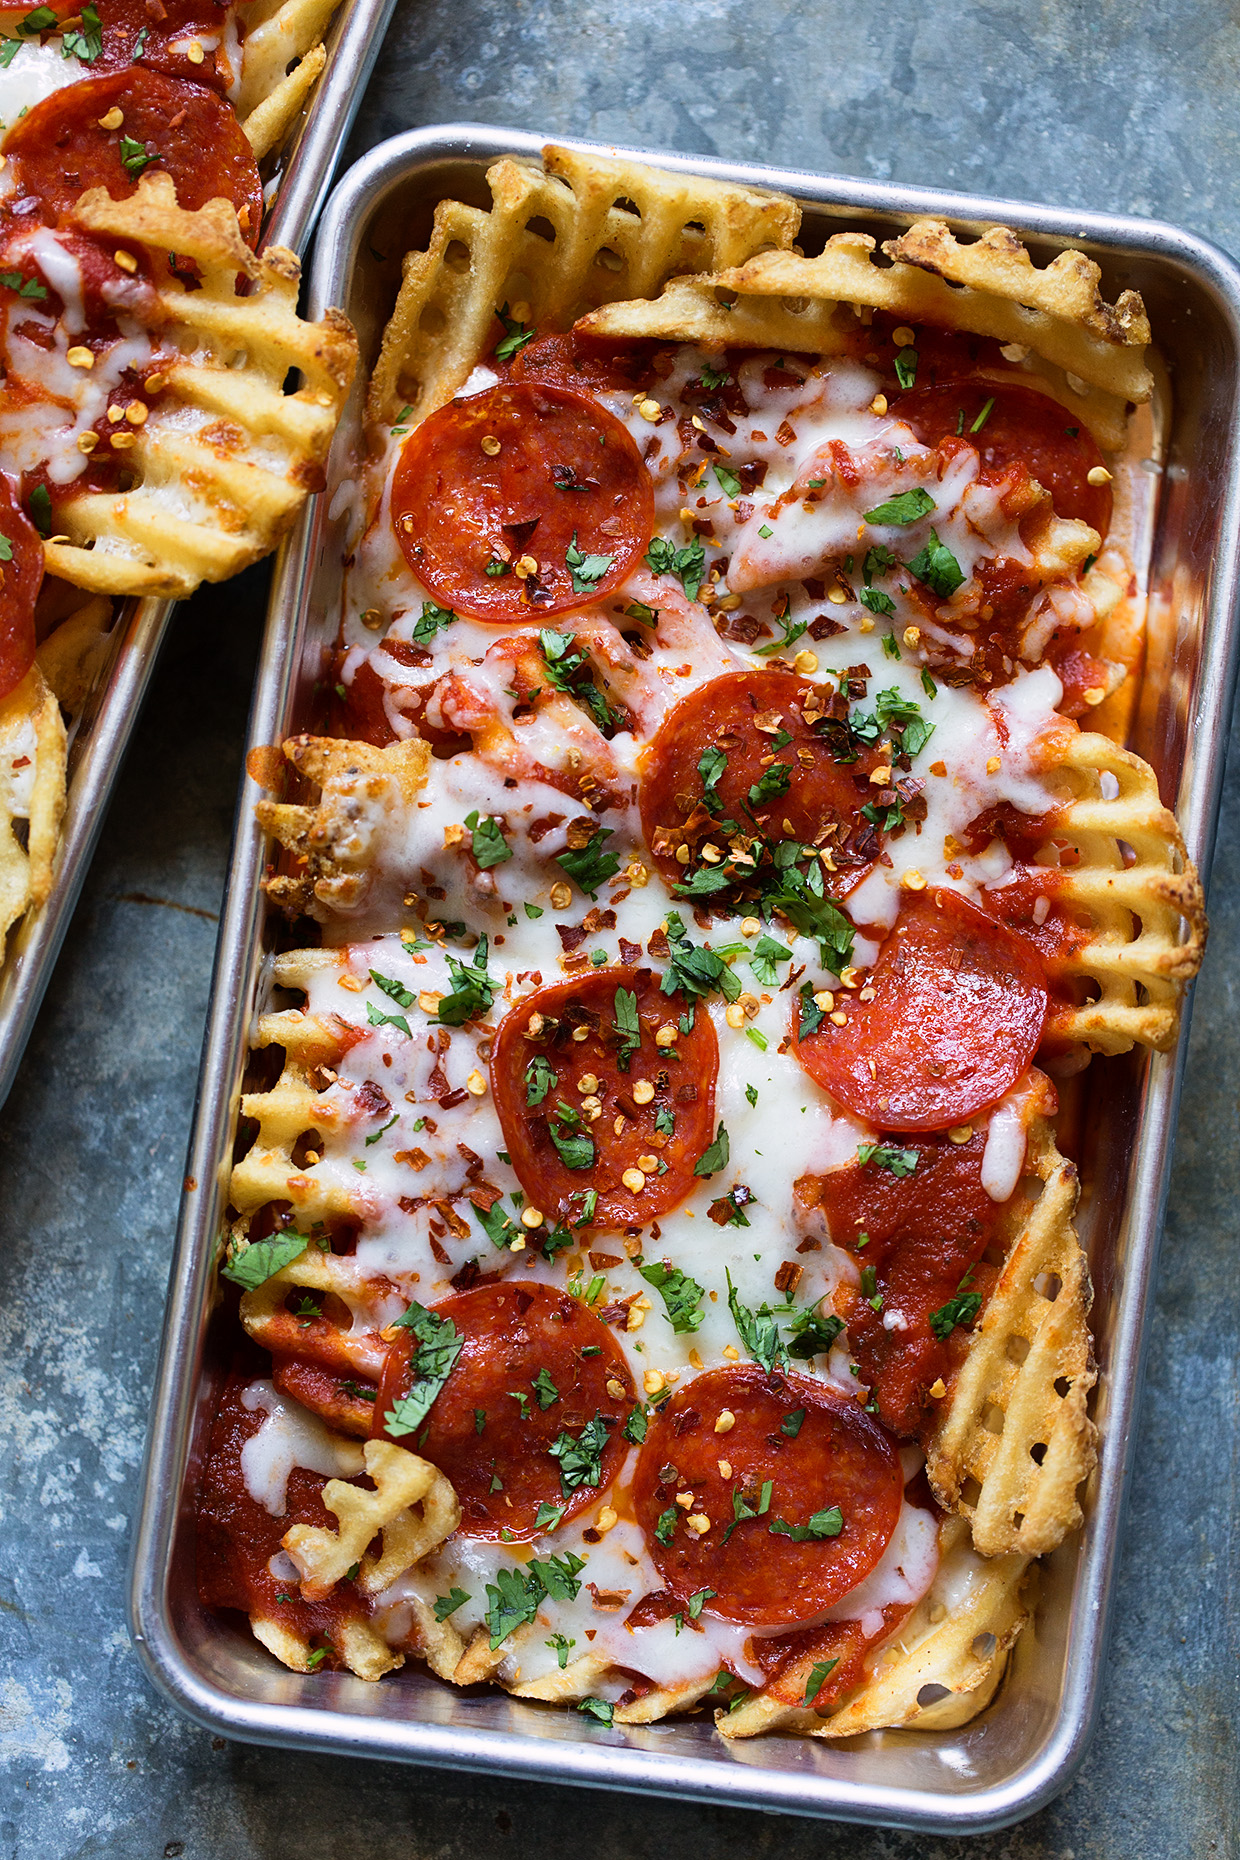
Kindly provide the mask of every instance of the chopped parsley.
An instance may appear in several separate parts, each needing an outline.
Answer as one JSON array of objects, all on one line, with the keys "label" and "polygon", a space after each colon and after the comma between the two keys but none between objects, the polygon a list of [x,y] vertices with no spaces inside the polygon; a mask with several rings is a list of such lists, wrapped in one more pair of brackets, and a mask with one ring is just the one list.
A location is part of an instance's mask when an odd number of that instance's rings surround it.
[{"label": "chopped parsley", "polygon": [[601,1457],[608,1443],[608,1423],[598,1411],[575,1438],[568,1430],[563,1430],[546,1451],[559,1461],[561,1485],[565,1497],[583,1485],[597,1488],[602,1478]]},{"label": "chopped parsley", "polygon": [[622,1429],[622,1436],[631,1443],[637,1445],[643,1444],[646,1438],[648,1429],[648,1418],[644,1406],[638,1405],[632,1409]]},{"label": "chopped parsley", "polygon": [[595,1158],[595,1146],[593,1140],[583,1126],[580,1114],[560,1100],[548,1119],[548,1131],[564,1166],[573,1170],[592,1168]]},{"label": "chopped parsley", "polygon": [[605,1726],[612,1727],[615,1707],[612,1703],[593,1696],[588,1696],[578,1701],[577,1710],[582,1713],[593,1716]]},{"label": "chopped parsley", "polygon": [[709,1177],[727,1167],[730,1155],[730,1144],[728,1134],[722,1120],[718,1126],[716,1137],[699,1159],[694,1168],[694,1176]]},{"label": "chopped parsley", "polygon": [[708,1210],[709,1218],[718,1225],[747,1229],[751,1224],[743,1209],[754,1200],[751,1190],[745,1185],[737,1184],[727,1195],[712,1202]]},{"label": "chopped parsley", "polygon": [[17,31],[24,36],[35,36],[54,29],[58,22],[54,10],[49,6],[43,5],[33,10],[18,23]]},{"label": "chopped parsley", "polygon": [[738,1334],[749,1356],[770,1374],[787,1363],[787,1354],[769,1305],[764,1304],[756,1313],[741,1304],[729,1270],[725,1269],[728,1287],[728,1302]]},{"label": "chopped parsley", "polygon": [[968,1329],[972,1327],[980,1310],[982,1302],[981,1295],[975,1292],[959,1291],[942,1306],[930,1314],[929,1323],[933,1335],[941,1341],[946,1339],[957,1326]]},{"label": "chopped parsley", "polygon": [[534,338],[536,331],[534,325],[526,326],[509,315],[509,305],[506,301],[496,314],[505,332],[504,336],[494,350],[495,360],[506,361],[512,359]]},{"label": "chopped parsley", "polygon": [[906,346],[899,351],[894,358],[894,369],[900,389],[908,390],[915,386],[919,353],[911,347]]},{"label": "chopped parsley", "polygon": [[254,1243],[232,1256],[222,1268],[222,1275],[247,1290],[256,1289],[300,1257],[309,1245],[308,1238],[291,1231],[287,1231]]},{"label": "chopped parsley", "polygon": [[544,1055],[539,1054],[532,1058],[525,1071],[526,1099],[527,1106],[533,1107],[543,1102],[549,1092],[558,1085],[558,1076]]},{"label": "chopped parsley", "polygon": [[934,500],[923,487],[917,487],[897,494],[876,507],[864,513],[865,522],[879,526],[906,527],[916,522],[937,508]]},{"label": "chopped parsley", "polygon": [[599,584],[613,568],[615,557],[595,554],[584,555],[577,544],[577,534],[574,529],[572,540],[566,552],[565,563],[569,570],[573,592],[577,594],[587,594],[595,592]]},{"label": "chopped parsley", "polygon": [[438,1003],[437,1017],[440,1024],[458,1026],[469,1020],[483,1016],[491,1007],[497,985],[487,974],[488,938],[484,933],[479,939],[472,964],[466,964],[449,955],[446,960],[455,988]]},{"label": "chopped parsley", "polygon": [[81,29],[65,31],[62,43],[62,57],[75,56],[80,62],[91,64],[101,56],[103,48],[102,27],[96,7],[89,2],[82,7],[80,15]]},{"label": "chopped parsley", "polygon": [[[556,689],[564,692],[583,704],[601,729],[613,727],[620,721],[619,714],[613,711],[601,689],[595,683],[588,655],[577,647],[574,636],[551,629],[541,629],[538,636],[539,647],[544,660],[548,682]],[[601,561],[605,558],[589,557],[588,562]]]},{"label": "chopped parsley", "polygon": [[808,1679],[804,1696],[804,1702],[807,1706],[812,1704],[817,1697],[829,1675],[839,1663],[838,1657],[816,1662],[811,1669]]},{"label": "chopped parsley", "polygon": [[757,782],[753,783],[748,792],[748,800],[750,808],[759,808],[787,794],[792,772],[790,764],[775,762],[765,769]]},{"label": "chopped parsley", "polygon": [[725,1531],[722,1542],[726,1546],[733,1532],[741,1522],[766,1515],[769,1510],[774,1482],[768,1479],[762,1486],[755,1505],[746,1497],[744,1487],[738,1484],[732,1495],[733,1516]]},{"label": "chopped parsley", "polygon": [[792,951],[765,933],[758,938],[749,961],[749,966],[756,980],[763,986],[774,987],[779,983],[778,965],[791,961]]},{"label": "chopped parsley", "polygon": [[581,1588],[577,1578],[585,1560],[568,1551],[563,1557],[552,1557],[546,1560],[532,1559],[525,1569],[497,1569],[495,1585],[486,1584],[491,1651],[496,1651],[506,1638],[519,1628],[533,1622],[544,1599],[575,1600]]},{"label": "chopped parsley", "polygon": [[725,369],[717,369],[708,363],[703,363],[699,378],[703,387],[709,390],[716,390],[730,384],[733,378],[731,374]]},{"label": "chopped parsley", "polygon": [[866,585],[860,591],[860,602],[872,613],[882,616],[892,615],[896,611],[894,602],[887,594],[880,590]]},{"label": "chopped parsley", "polygon": [[655,1534],[658,1541],[667,1546],[672,1540],[679,1515],[678,1509],[673,1505],[664,1510],[657,1521],[655,1529]]},{"label": "chopped parsley", "polygon": [[986,423],[994,406],[994,398],[990,397],[984,404],[977,417],[969,427],[970,434],[977,434]]},{"label": "chopped parsley", "polygon": [[407,1394],[397,1400],[383,1418],[389,1435],[403,1436],[414,1432],[424,1421],[459,1356],[464,1340],[451,1318],[443,1318],[414,1301],[392,1328],[409,1328],[418,1344],[411,1361],[411,1386]]},{"label": "chopped parsley", "polygon": [[441,607],[429,601],[423,601],[421,615],[415,624],[411,635],[413,643],[422,647],[427,647],[438,633],[455,623],[458,617],[453,610]]},{"label": "chopped parsley", "polygon": [[666,932],[670,953],[670,966],[661,983],[662,992],[669,996],[679,990],[694,1000],[707,996],[717,988],[729,1002],[735,1001],[742,991],[740,982],[726,963],[716,952],[693,944],[688,938],[683,922],[677,913],[669,913]]},{"label": "chopped parsley", "polygon": [[127,172],[136,177],[142,174],[146,168],[162,158],[158,153],[149,151],[149,145],[122,134],[119,145],[120,159]]},{"label": "chopped parsley", "polygon": [[31,491],[28,501],[28,508],[32,523],[40,535],[46,538],[50,535],[52,524],[52,507],[50,493],[45,485],[39,484]]},{"label": "chopped parsley", "polygon": [[824,1319],[812,1308],[798,1314],[791,1327],[791,1340],[788,1346],[789,1355],[796,1359],[806,1360],[830,1350],[845,1327],[843,1321],[833,1313]]},{"label": "chopped parsley", "polygon": [[447,1619],[471,1598],[467,1592],[453,1585],[446,1596],[437,1596],[433,1603],[433,1612],[437,1621],[442,1622]]},{"label": "chopped parsley", "polygon": [[713,465],[714,474],[719,485],[725,496],[731,499],[739,496],[742,489],[741,480],[737,475],[716,461]]},{"label": "chopped parsley", "polygon": [[636,991],[618,989],[614,999],[615,1018],[613,1022],[613,1029],[620,1037],[620,1043],[617,1049],[617,1064],[621,1071],[628,1072],[632,1056],[640,1049],[642,1037],[638,1013]]},{"label": "chopped parsley", "polygon": [[875,1166],[889,1170],[895,1177],[906,1177],[914,1174],[919,1158],[919,1151],[912,1149],[902,1149],[887,1145],[869,1143],[858,1146],[857,1159],[862,1165],[872,1162]]},{"label": "chopped parsley", "polygon": [[547,1369],[543,1365],[531,1383],[541,1410],[545,1411],[560,1399],[560,1392]]},{"label": "chopped parsley", "polygon": [[658,610],[653,609],[644,603],[634,601],[628,604],[623,611],[625,615],[643,625],[656,627],[659,616]]},{"label": "chopped parsley", "polygon": [[965,575],[950,549],[941,542],[935,530],[931,528],[929,541],[907,565],[909,572],[942,599],[948,598],[964,583]]},{"label": "chopped parsley", "polygon": [[696,537],[679,549],[669,540],[660,536],[654,536],[644,559],[647,565],[656,576],[672,575],[681,581],[686,598],[691,601],[696,599],[706,573],[704,548],[701,539]]},{"label": "chopped parsley", "polygon": [[547,1640],[544,1644],[556,1652],[559,1667],[562,1671],[567,1667],[569,1650],[576,1646],[576,1639],[568,1639],[561,1633],[556,1633]]},{"label": "chopped parsley", "polygon": [[795,1542],[815,1541],[838,1536],[843,1528],[843,1515],[838,1505],[815,1512],[804,1525],[792,1525],[779,1518],[773,1519],[769,1527],[770,1534],[785,1536]]},{"label": "chopped parsley", "polygon": [[640,1276],[660,1292],[674,1333],[680,1334],[697,1332],[704,1319],[704,1287],[667,1260],[640,1267]]},{"label": "chopped parsley", "polygon": [[758,1100],[758,1088],[751,1083],[746,1085],[745,1090],[745,1095],[751,1107],[756,1107]]},{"label": "chopped parsley", "polygon": [[555,1505],[543,1500],[540,1504],[534,1521],[535,1529],[540,1531],[553,1532],[562,1521],[566,1508],[562,1505]]},{"label": "chopped parsley", "polygon": [[800,1408],[788,1414],[780,1424],[780,1432],[787,1438],[796,1439],[804,1423],[808,1411],[804,1408]]},{"label": "chopped parsley", "polygon": [[466,817],[465,824],[472,834],[471,847],[474,858],[481,870],[489,869],[512,858],[514,853],[504,837],[500,823],[492,816],[479,814],[478,810],[474,810]]},{"label": "chopped parsley", "polygon": [[814,998],[814,991],[811,983],[805,981],[799,992],[798,1038],[804,1040],[818,1031],[826,1017],[826,1010],[818,1006]]},{"label": "chopped parsley", "polygon": [[399,1121],[399,1113],[393,1113],[392,1117],[377,1130],[365,1139],[365,1146],[370,1147],[377,1143],[384,1133]]},{"label": "chopped parsley", "polygon": [[568,877],[592,900],[597,896],[598,887],[620,870],[620,860],[614,853],[604,850],[604,842],[613,836],[612,829],[600,828],[592,837],[585,848],[568,850],[556,857],[556,862]]},{"label": "chopped parsley", "polygon": [[471,1200],[471,1205],[482,1227],[494,1246],[499,1249],[510,1249],[513,1241],[523,1237],[523,1232],[503,1210],[501,1202],[497,1200],[489,1209]]},{"label": "chopped parsley", "polygon": [[727,754],[716,746],[709,746],[703,752],[697,764],[697,771],[703,782],[702,803],[714,817],[722,813],[723,803],[717,792],[717,783],[727,769]]},{"label": "chopped parsley", "polygon": [[754,656],[765,657],[783,653],[808,631],[808,622],[801,620],[793,621],[790,614],[786,613],[782,616],[773,616],[784,629],[781,637],[752,648]]}]

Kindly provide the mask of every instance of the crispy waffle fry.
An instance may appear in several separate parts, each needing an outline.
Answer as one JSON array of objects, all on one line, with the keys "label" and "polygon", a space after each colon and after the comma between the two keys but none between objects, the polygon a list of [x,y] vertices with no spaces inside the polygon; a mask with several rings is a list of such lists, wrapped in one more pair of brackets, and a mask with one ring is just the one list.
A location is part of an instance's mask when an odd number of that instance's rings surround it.
[{"label": "crispy waffle fry", "polygon": [[[304,736],[285,741],[283,755],[305,780],[318,785],[321,794],[315,807],[263,801],[256,808],[258,823],[294,856],[295,872],[273,874],[264,883],[270,897],[293,917],[313,910],[314,904],[341,909],[356,905],[364,894],[374,856],[374,802],[386,800],[399,807],[409,807],[426,781],[430,760],[430,746],[419,738],[398,741],[381,750],[367,744]],[[279,777],[274,767],[270,772],[272,786]]]},{"label": "crispy waffle fry", "polygon": [[543,330],[567,328],[583,311],[628,297],[650,295],[677,273],[736,265],[766,245],[790,242],[800,211],[785,197],[747,188],[664,173],[627,161],[609,161],[551,145],[544,152],[545,167],[504,157],[487,172],[492,201],[489,211],[446,200],[438,207],[429,249],[406,255],[401,293],[385,333],[367,404],[371,419],[388,420],[406,403],[418,422],[453,396],[490,346],[496,313],[505,304]]},{"label": "crispy waffle fry", "polygon": [[1087,1263],[1071,1222],[1078,1194],[1076,1167],[1057,1151],[1046,1125],[1038,1119],[1031,1130],[1026,1170],[1043,1184],[1009,1249],[927,1451],[927,1474],[940,1502],[970,1519],[975,1546],[986,1556],[1018,1552],[1035,1556],[1053,1548],[1083,1520],[1077,1490],[1096,1460],[1096,1429],[1087,1412],[1088,1394],[1097,1378],[1087,1320],[1092,1294]]},{"label": "crispy waffle fry", "polygon": [[283,141],[327,60],[321,40],[339,0],[258,0],[244,9],[247,33],[243,42],[241,80],[235,108],[259,162]]},{"label": "crispy waffle fry", "polygon": [[[58,515],[68,539],[45,544],[47,570],[95,593],[184,596],[205,580],[223,580],[270,550],[290,524],[308,491],[320,484],[323,462],[355,365],[357,344],[345,319],[335,311],[313,326],[295,314],[299,267],[294,255],[275,247],[257,259],[243,242],[232,207],[219,200],[192,214],[179,209],[169,177],[148,173],[131,198],[116,202],[101,188],[82,195],[76,216],[89,231],[146,246],[154,255],[165,341],[180,353],[166,369],[164,391],[126,454],[136,482],[122,494],[84,493],[65,502]],[[202,274],[201,288],[190,291],[168,273],[165,254],[170,250],[195,261]],[[300,369],[304,385],[285,393],[284,380],[291,369]],[[237,298],[234,282],[240,273],[252,282],[249,296]]]},{"label": "crispy waffle fry", "polygon": [[[377,1594],[447,1538],[460,1522],[460,1508],[449,1483],[437,1469],[414,1454],[387,1441],[371,1440],[364,1447],[365,1469],[376,1489],[367,1491],[343,1481],[331,1480],[323,1487],[323,1504],[339,1518],[339,1532],[303,1525],[292,1526],[282,1543],[301,1573],[301,1591],[308,1599],[317,1600],[327,1595],[355,1564],[361,1567],[356,1583],[368,1595]],[[380,1534],[384,1543],[380,1555],[372,1555],[368,1547]]]},{"label": "crispy waffle fry", "polygon": [[[1022,1591],[1028,1558],[1007,1554],[979,1567],[964,1599],[949,1612],[927,1597],[879,1654],[867,1680],[825,1717],[802,1705],[785,1703],[788,1696],[803,1698],[814,1662],[812,1649],[794,1670],[783,1673],[777,1686],[755,1693],[734,1711],[717,1713],[716,1726],[727,1738],[743,1738],[779,1729],[834,1740],[877,1729],[946,1729],[966,1723],[990,1702],[1003,1674],[1008,1653],[1028,1619],[1029,1607]],[[961,1546],[967,1534],[961,1521],[951,1520],[941,1528],[944,1554]]]},{"label": "crispy waffle fry", "polygon": [[1057,767],[1073,797],[1057,819],[1054,836],[1076,852],[1077,864],[1067,864],[1060,853],[1059,895],[1070,908],[1087,913],[1095,928],[1085,944],[1062,957],[1063,970],[1096,986],[1096,999],[1056,1018],[1056,1030],[1098,1052],[1117,1054],[1137,1043],[1168,1051],[1175,1041],[1182,987],[1201,967],[1207,929],[1202,888],[1172,814],[1160,802],[1156,777],[1147,763],[1099,734],[1079,733],[1066,739]]},{"label": "crispy waffle fry", "polygon": [[368,1331],[353,1324],[335,1323],[327,1315],[306,1325],[283,1308],[290,1288],[297,1287],[330,1295],[351,1316],[364,1314],[370,1294],[351,1260],[320,1252],[311,1247],[297,1260],[257,1288],[243,1293],[240,1315],[251,1338],[274,1353],[313,1355],[316,1361],[347,1376],[356,1374],[377,1382],[387,1351],[379,1336],[377,1322]]},{"label": "crispy waffle fry", "polygon": [[[393,1650],[371,1624],[360,1615],[343,1617],[333,1629],[335,1648],[346,1667],[357,1676],[374,1682],[404,1665],[404,1655]],[[310,1672],[316,1667],[309,1641],[273,1617],[252,1613],[249,1618],[254,1635],[285,1666],[295,1671]]]},{"label": "crispy waffle fry", "polygon": [[1123,443],[1125,402],[1148,399],[1153,384],[1141,352],[1150,335],[1139,298],[1126,291],[1114,308],[1104,303],[1097,289],[1098,268],[1080,254],[1065,251],[1040,273],[1009,229],[993,228],[972,247],[956,248],[969,281],[948,282],[906,259],[902,241],[887,242],[882,250],[897,261],[883,269],[874,262],[875,240],[852,231],[832,235],[818,258],[806,258],[788,249],[766,251],[727,271],[672,281],[659,299],[607,306],[581,319],[584,334],[622,338],[657,337],[721,346],[787,347],[802,353],[839,353],[854,325],[852,306],[883,309],[898,316],[966,329],[1017,349],[1013,362],[1030,350],[1065,378],[1053,390],[1087,420],[1105,444]]},{"label": "crispy waffle fry", "polygon": [[[0,706],[0,947],[10,928],[31,905],[41,904],[49,893],[65,797],[66,735],[59,705],[36,663]],[[17,828],[24,821],[26,830],[20,838]]]}]

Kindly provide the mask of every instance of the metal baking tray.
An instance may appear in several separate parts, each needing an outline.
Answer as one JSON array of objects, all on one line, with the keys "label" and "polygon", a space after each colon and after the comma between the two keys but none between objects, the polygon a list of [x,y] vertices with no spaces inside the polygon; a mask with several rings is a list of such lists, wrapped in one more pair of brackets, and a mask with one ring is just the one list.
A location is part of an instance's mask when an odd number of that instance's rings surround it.
[{"label": "metal baking tray", "polygon": [[[12,930],[6,951],[0,951],[0,1106],[7,1098],[79,895],[96,844],[111,792],[175,603],[169,600],[132,598],[117,603],[103,674],[79,716],[70,723],[66,806],[49,897],[41,907],[32,907]],[[303,254],[383,39],[396,0],[343,0],[327,38],[328,63],[281,152],[264,193],[275,201],[263,229],[260,248],[276,243]]]},{"label": "metal baking tray", "polygon": [[[210,1327],[211,1264],[225,1198],[237,1103],[264,942],[263,841],[252,819],[258,789],[244,781],[152,1422],[132,1572],[131,1624],[150,1678],[192,1718],[239,1739],[952,1833],[990,1830],[1030,1814],[1068,1784],[1086,1749],[1098,1707],[1151,1295],[1187,1039],[1187,1011],[1176,1052],[1096,1063],[1084,1158],[1083,1230],[1095,1273],[1101,1462],[1088,1490],[1086,1527],[1043,1567],[1037,1622],[1021,1637],[998,1697],[976,1722],[955,1732],[870,1734],[837,1746],[777,1735],[728,1746],[702,1718],[606,1730],[565,1709],[457,1691],[411,1669],[374,1686],[346,1674],[300,1675],[281,1669],[248,1635],[202,1609],[195,1588],[193,1521],[196,1481],[227,1337]],[[1163,224],[657,154],[639,156],[670,167],[785,190],[804,202],[808,250],[842,220],[887,235],[921,215],[941,216],[967,235],[996,220],[1020,230],[1042,263],[1071,240],[1099,259],[1109,295],[1131,285],[1143,293],[1171,378],[1150,585],[1163,665],[1139,709],[1133,747],[1153,762],[1204,876],[1213,846],[1236,656],[1234,616],[1240,524],[1240,271],[1215,247]],[[311,313],[340,302],[358,325],[364,363],[371,360],[396,291],[400,252],[427,237],[435,202],[450,194],[485,204],[484,167],[500,153],[538,154],[538,138],[487,126],[414,130],[373,150],[341,181],[323,216],[310,283]],[[326,496],[309,507],[279,563],[251,723],[253,746],[305,727],[322,648],[335,632],[340,551]],[[357,395],[335,452],[336,480],[348,475],[349,420],[357,421]]]}]

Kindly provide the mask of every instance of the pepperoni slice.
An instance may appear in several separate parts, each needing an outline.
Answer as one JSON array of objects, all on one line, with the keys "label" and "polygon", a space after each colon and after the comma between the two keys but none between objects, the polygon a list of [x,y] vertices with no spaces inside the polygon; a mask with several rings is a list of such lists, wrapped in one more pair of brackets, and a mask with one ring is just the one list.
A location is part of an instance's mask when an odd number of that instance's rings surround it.
[{"label": "pepperoni slice", "polygon": [[[500,1024],[491,1061],[492,1089],[508,1153],[529,1202],[549,1217],[573,1219],[606,1231],[649,1222],[676,1207],[694,1185],[694,1168],[714,1139],[714,1098],[718,1061],[717,1039],[708,1013],[698,1011],[688,1032],[682,1031],[683,999],[664,995],[652,971],[611,967],[521,998]],[[661,1047],[655,1043],[660,1027],[674,1030],[674,1045]],[[591,1191],[597,1197],[592,1212],[585,1199]]]},{"label": "pepperoni slice", "polygon": [[1028,1068],[1038,1047],[1046,1017],[1048,998],[1041,962],[1030,946],[953,891],[926,891],[905,904],[881,951],[866,987],[867,1002],[850,993],[837,995],[837,1011],[848,1015],[842,1027],[829,1018],[803,1040],[800,1036],[800,1005],[794,1009],[793,1031],[800,1063],[842,1106],[886,1131],[938,1131],[960,1124],[1004,1095]]},{"label": "pepperoni slice", "polygon": [[[910,426],[921,443],[931,446],[950,436],[960,436],[980,453],[985,478],[996,481],[1015,464],[1024,463],[1030,475],[1050,493],[1059,516],[1083,520],[1104,536],[1109,528],[1113,500],[1110,484],[1090,485],[1087,473],[1104,462],[1089,429],[1059,403],[1033,389],[974,380],[913,389],[891,400],[891,413]],[[972,429],[989,401],[990,409],[977,433]]]},{"label": "pepperoni slice", "polygon": [[0,555],[7,544],[8,557],[0,562],[0,699],[6,698],[23,679],[34,661],[36,645],[34,611],[43,576],[43,547],[40,538],[21,507],[12,479],[0,472]]},{"label": "pepperoni slice", "polygon": [[[68,220],[82,191],[102,185],[115,200],[134,194],[140,171],[170,174],[181,206],[194,211],[219,196],[234,203],[249,243],[256,242],[262,215],[262,185],[250,144],[230,105],[213,90],[138,67],[70,84],[44,99],[13,125],[3,142],[18,190],[39,198],[49,225]],[[119,110],[123,119],[115,128],[103,128],[100,120]],[[152,158],[146,167],[141,166],[143,152]],[[125,166],[125,155],[134,159],[135,166]]]},{"label": "pepperoni slice", "polygon": [[[583,395],[542,383],[512,381],[448,404],[429,417],[405,443],[392,483],[392,513],[396,535],[412,569],[441,602],[491,624],[540,621],[543,616],[587,605],[618,587],[648,545],[654,521],[652,481],[631,437],[619,421]],[[534,560],[538,571],[521,578],[514,569],[524,558]]]},{"label": "pepperoni slice", "polygon": [[[542,1285],[500,1282],[457,1294],[435,1306],[436,1315],[454,1322],[464,1341],[455,1365],[431,1409],[427,1431],[417,1433],[416,1449],[445,1472],[462,1505],[461,1534],[479,1538],[528,1538],[536,1533],[540,1506],[563,1507],[567,1518],[589,1507],[614,1478],[628,1448],[621,1429],[635,1399],[629,1368],[607,1327],[575,1299]],[[375,1406],[374,1433],[382,1434],[385,1414],[408,1388],[411,1343],[406,1332],[392,1347]],[[550,1449],[569,1438],[576,1444],[587,1429],[606,1436],[606,1445],[594,1454],[598,1477],[590,1465],[589,1434],[582,1454],[555,1455]]]},{"label": "pepperoni slice", "polygon": [[[770,670],[726,674],[699,688],[674,708],[652,741],[638,799],[644,834],[660,872],[669,883],[683,883],[704,865],[702,847],[724,850],[737,831],[813,843],[828,825],[836,829],[829,839],[836,871],[823,867],[824,879],[833,896],[844,896],[865,876],[878,850],[877,833],[859,811],[874,795],[864,774],[857,780],[854,765],[837,762],[826,739],[804,721],[802,711],[811,697],[823,702],[821,691],[792,673]],[[677,861],[676,848],[689,846],[689,862]],[[720,770],[717,751],[726,759]]]},{"label": "pepperoni slice", "polygon": [[619,344],[604,338],[590,338],[571,331],[539,338],[520,350],[511,366],[512,379],[534,380],[588,393],[608,392],[631,393],[636,389],[654,383],[653,356],[658,344],[648,339]]},{"label": "pepperoni slice", "polygon": [[[708,1370],[676,1393],[650,1425],[632,1488],[635,1511],[661,1579],[683,1602],[704,1589],[716,1591],[704,1606],[729,1620],[761,1626],[809,1621],[845,1597],[878,1564],[899,1520],[903,1490],[902,1468],[893,1442],[859,1406],[806,1375],[768,1375],[756,1366]],[[699,1536],[687,1523],[689,1515],[709,1518],[711,1527]],[[716,1422],[726,1409],[735,1419],[725,1433],[716,1433]],[[838,1506],[843,1528],[831,1536],[829,1513]],[[677,1496],[692,1492],[692,1506],[677,1505]]]},{"label": "pepperoni slice", "polygon": [[[230,10],[214,0],[96,0],[103,38],[102,55],[93,68],[96,73],[136,63],[224,91],[234,75],[227,50],[223,48]],[[204,54],[200,63],[189,55],[195,42]],[[81,11],[79,6],[64,6],[64,13]]]}]

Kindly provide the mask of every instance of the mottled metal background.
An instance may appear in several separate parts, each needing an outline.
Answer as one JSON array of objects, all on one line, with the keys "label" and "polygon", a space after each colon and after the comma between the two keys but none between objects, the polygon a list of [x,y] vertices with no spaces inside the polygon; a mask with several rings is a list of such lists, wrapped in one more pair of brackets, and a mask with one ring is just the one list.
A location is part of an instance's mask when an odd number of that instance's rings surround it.
[{"label": "mottled metal background", "polygon": [[[497,1853],[515,1860],[718,1860],[734,1855],[833,1860],[1119,1860],[1240,1854],[1237,1723],[1240,1719],[1236,1213],[1240,1198],[1237,1102],[1238,779],[1229,781],[1212,900],[1213,936],[1198,999],[1102,1724],[1079,1780],[1060,1802],[1009,1833],[962,1842],[246,1748],[196,1730],[156,1699],[142,1679],[123,1624],[126,1550],[198,1061],[244,721],[267,584],[261,570],[190,602],[175,622],[80,905],[16,1087],[0,1124],[0,1857],[110,1856],[117,1860],[459,1860]],[[405,0],[361,113],[353,152],[410,125],[463,120],[1166,217],[1240,252],[1240,12],[1196,0],[952,5],[894,0],[611,0]]]}]

